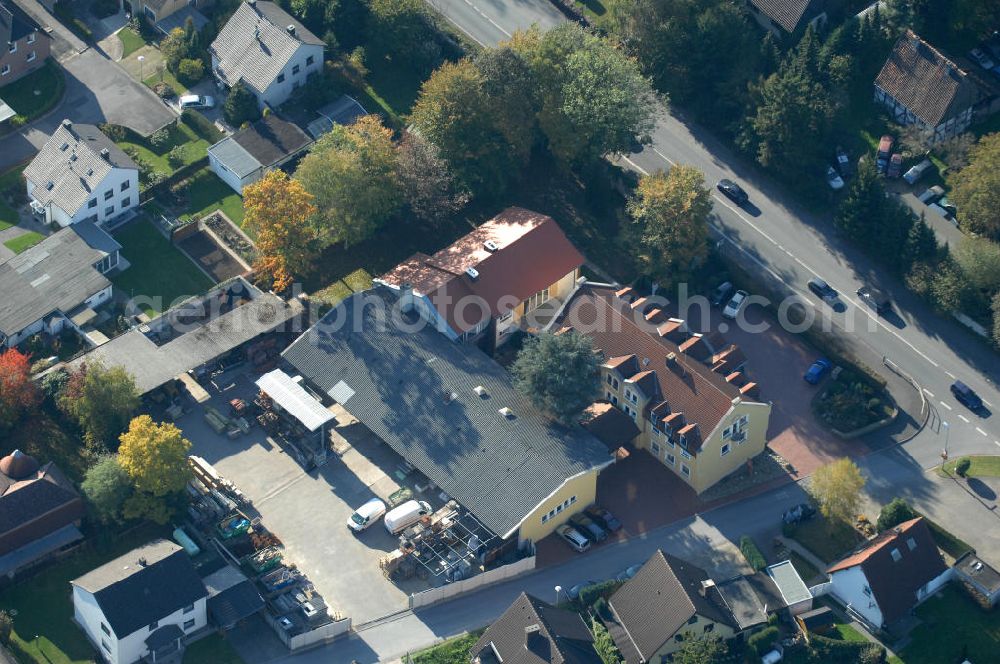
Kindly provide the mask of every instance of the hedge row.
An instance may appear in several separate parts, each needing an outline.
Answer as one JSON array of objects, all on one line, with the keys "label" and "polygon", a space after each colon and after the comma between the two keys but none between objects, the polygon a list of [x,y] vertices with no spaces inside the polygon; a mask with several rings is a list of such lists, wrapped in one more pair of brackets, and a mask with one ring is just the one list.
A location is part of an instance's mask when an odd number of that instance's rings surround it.
[{"label": "hedge row", "polygon": [[739,547],[743,555],[747,562],[755,571],[759,571],[763,569],[767,566],[766,560],[759,548],[750,536],[742,535],[739,541]]},{"label": "hedge row", "polygon": [[224,138],[225,134],[221,131],[199,111],[192,109],[185,109],[181,115],[181,120],[193,130],[202,138],[212,144],[216,143]]}]

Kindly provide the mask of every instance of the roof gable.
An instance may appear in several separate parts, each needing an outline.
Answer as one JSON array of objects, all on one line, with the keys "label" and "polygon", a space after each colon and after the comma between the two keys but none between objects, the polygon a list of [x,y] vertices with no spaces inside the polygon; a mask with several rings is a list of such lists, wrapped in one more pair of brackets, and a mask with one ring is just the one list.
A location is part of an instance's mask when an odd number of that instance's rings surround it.
[{"label": "roof gable", "polygon": [[822,12],[823,0],[750,0],[752,5],[788,33],[794,33],[802,23],[804,18],[811,20]]},{"label": "roof gable", "polygon": [[885,91],[925,123],[934,127],[968,109],[977,102],[981,94],[978,87],[962,69],[909,29],[897,42],[875,81],[875,85]]}]

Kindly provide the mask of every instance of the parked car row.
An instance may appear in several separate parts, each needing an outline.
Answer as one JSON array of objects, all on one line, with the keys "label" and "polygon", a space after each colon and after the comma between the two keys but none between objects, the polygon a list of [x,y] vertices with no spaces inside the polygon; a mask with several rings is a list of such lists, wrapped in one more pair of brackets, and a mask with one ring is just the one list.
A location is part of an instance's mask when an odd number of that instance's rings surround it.
[{"label": "parked car row", "polygon": [[574,550],[581,553],[587,551],[591,545],[607,540],[609,534],[617,532],[622,529],[622,524],[613,514],[604,508],[597,505],[591,505],[581,512],[570,517],[569,522],[558,527],[555,532]]}]

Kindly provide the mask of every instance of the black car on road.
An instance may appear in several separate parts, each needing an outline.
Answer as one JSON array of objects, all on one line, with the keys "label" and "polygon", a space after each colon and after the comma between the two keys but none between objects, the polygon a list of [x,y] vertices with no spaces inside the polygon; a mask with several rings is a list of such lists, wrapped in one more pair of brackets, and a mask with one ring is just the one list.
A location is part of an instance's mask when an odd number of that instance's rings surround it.
[{"label": "black car on road", "polygon": [[982,400],[975,391],[960,381],[955,381],[950,387],[951,392],[958,401],[974,412],[980,411],[984,405]]},{"label": "black car on road", "polygon": [[727,179],[721,179],[717,185],[717,189],[738,205],[742,205],[748,202],[749,198],[748,194],[739,185],[732,181]]}]

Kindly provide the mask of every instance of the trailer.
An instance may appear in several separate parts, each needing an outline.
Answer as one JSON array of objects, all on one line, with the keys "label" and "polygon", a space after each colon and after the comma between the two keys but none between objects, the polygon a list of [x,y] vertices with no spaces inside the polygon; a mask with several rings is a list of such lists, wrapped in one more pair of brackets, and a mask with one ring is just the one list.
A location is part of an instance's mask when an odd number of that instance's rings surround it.
[{"label": "trailer", "polygon": [[259,580],[268,595],[272,596],[286,590],[302,580],[303,574],[296,568],[282,565],[262,576]]}]

